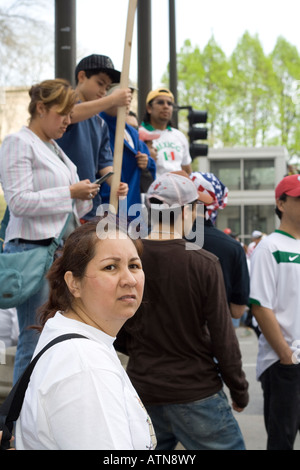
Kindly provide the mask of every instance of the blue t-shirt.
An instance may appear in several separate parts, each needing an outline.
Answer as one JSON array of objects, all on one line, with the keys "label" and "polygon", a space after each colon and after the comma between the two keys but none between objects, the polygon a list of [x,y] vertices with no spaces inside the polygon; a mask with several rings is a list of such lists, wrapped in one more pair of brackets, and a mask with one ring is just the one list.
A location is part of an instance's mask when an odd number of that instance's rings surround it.
[{"label": "blue t-shirt", "polygon": [[[150,157],[149,150],[146,144],[139,139],[138,131],[127,123],[125,127],[133,142],[134,148],[125,140],[124,141],[123,157],[121,175],[121,181],[127,183],[129,187],[127,198],[128,210],[132,204],[141,204],[141,198],[140,183],[141,171],[137,164],[136,156],[139,151],[148,155],[148,165],[147,167],[154,180],[156,176],[156,165],[154,160]],[[114,148],[116,127],[116,117],[113,117],[103,112],[99,115],[106,121],[109,129],[111,150],[114,152]],[[110,186],[105,182],[101,187],[100,192],[103,203],[109,203],[110,195]]]},{"label": "blue t-shirt", "polygon": [[[104,120],[100,116],[96,115],[89,119],[69,125],[63,137],[57,140],[58,144],[76,166],[80,180],[88,179],[93,183],[99,176],[99,171],[108,166],[113,166],[113,157],[110,145],[110,139],[108,127]],[[84,216],[85,221],[93,218],[96,214],[97,207],[101,204],[101,197],[98,193],[93,200],[93,208],[89,213]]]}]

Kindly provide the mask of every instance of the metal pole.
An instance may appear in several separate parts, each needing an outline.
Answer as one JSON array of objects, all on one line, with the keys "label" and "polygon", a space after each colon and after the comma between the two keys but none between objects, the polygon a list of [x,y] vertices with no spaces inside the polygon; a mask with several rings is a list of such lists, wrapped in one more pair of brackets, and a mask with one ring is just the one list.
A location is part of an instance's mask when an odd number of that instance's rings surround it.
[{"label": "metal pole", "polygon": [[152,47],[151,40],[152,42],[151,27],[151,0],[140,0],[138,3],[137,13],[138,12],[137,18],[138,48],[138,114],[139,122],[142,120],[145,112],[145,107],[146,97],[148,93],[152,88]]},{"label": "metal pole", "polygon": [[[176,19],[175,4],[175,0],[169,0],[169,53],[170,57],[169,74],[169,85],[170,89],[174,95],[175,103],[177,103],[177,64],[176,41]],[[172,120],[175,127],[178,127],[178,113],[176,109],[174,109],[173,117]]]},{"label": "metal pole", "polygon": [[75,87],[75,79],[74,74],[76,63],[76,0],[55,0],[55,77],[67,79]]}]

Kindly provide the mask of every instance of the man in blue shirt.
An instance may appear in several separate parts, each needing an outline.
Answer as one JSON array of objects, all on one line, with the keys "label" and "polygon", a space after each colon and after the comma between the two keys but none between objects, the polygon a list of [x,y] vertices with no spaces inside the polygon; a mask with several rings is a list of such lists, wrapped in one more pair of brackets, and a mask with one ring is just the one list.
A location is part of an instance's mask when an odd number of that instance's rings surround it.
[{"label": "man in blue shirt", "polygon": [[[153,179],[154,180],[156,176],[156,165],[154,160],[150,157],[150,153],[147,145],[139,139],[139,131],[126,123],[124,131],[124,140],[123,155],[121,175],[121,180],[127,183],[129,187],[127,198],[127,207],[128,211],[133,204],[142,204],[140,186],[141,170],[148,169],[150,172]],[[117,106],[113,106],[100,114],[100,115],[108,125],[110,138],[110,145],[113,153],[114,152],[115,136],[116,132],[117,114],[118,109]],[[102,202],[109,203],[110,189],[108,185],[104,183],[101,187],[100,192],[102,198]],[[117,89],[121,86],[118,84],[114,84],[108,94],[112,91]],[[127,112],[129,112],[129,105],[127,108]]]},{"label": "man in blue shirt", "polygon": [[[128,210],[132,204],[141,204],[141,196],[140,185],[141,169],[149,169],[154,180],[155,178],[156,170],[155,161],[150,156],[148,148],[143,142],[139,140],[139,135],[137,130],[127,124],[125,126],[125,133],[124,144],[122,168],[121,175],[121,179],[128,184],[129,188],[127,196],[127,200]],[[114,149],[114,145],[116,126],[116,117],[104,112],[101,115],[109,127],[110,143],[113,152]],[[100,194],[104,203],[109,203],[110,189],[105,182],[101,187]]]},{"label": "man in blue shirt", "polygon": [[[106,94],[112,83],[120,80],[120,73],[115,69],[110,57],[94,54],[81,60],[76,67],[75,71],[76,81],[76,88],[80,102],[75,107],[72,116],[72,123],[67,129],[63,137],[57,141],[60,146],[77,167],[77,171],[81,180],[87,179],[93,182],[101,176],[113,170],[113,157],[110,145],[109,131],[107,125],[99,115],[100,112],[114,105],[119,106],[129,105],[131,98],[131,89],[117,90],[108,97]],[[99,193],[93,200],[93,209],[84,216],[83,222],[92,219],[96,214],[97,207],[101,204],[101,198]],[[118,196],[127,196],[128,188],[127,183],[120,183]]]}]

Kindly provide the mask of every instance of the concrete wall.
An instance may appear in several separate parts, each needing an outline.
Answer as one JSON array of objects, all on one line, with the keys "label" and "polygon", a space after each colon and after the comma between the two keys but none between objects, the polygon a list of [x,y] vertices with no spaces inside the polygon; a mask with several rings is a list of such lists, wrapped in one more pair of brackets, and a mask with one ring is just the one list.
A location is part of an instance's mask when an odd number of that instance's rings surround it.
[{"label": "concrete wall", "polygon": [[2,142],[5,136],[11,133],[16,132],[24,125],[27,125],[29,116],[27,109],[29,104],[29,96],[28,92],[29,88],[21,87],[9,87],[4,89],[4,93],[2,88],[0,107],[0,143]]}]

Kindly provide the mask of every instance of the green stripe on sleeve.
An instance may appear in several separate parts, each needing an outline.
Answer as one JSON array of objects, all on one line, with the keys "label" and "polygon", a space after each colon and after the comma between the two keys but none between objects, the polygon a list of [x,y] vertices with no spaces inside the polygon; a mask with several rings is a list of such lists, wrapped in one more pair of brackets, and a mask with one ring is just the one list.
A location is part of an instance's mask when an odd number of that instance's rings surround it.
[{"label": "green stripe on sleeve", "polygon": [[253,298],[250,298],[249,300],[249,304],[261,306],[260,302],[257,300]]},{"label": "green stripe on sleeve", "polygon": [[300,254],[298,253],[285,252],[279,251],[277,251],[272,253],[277,263],[293,263],[300,264]]}]

